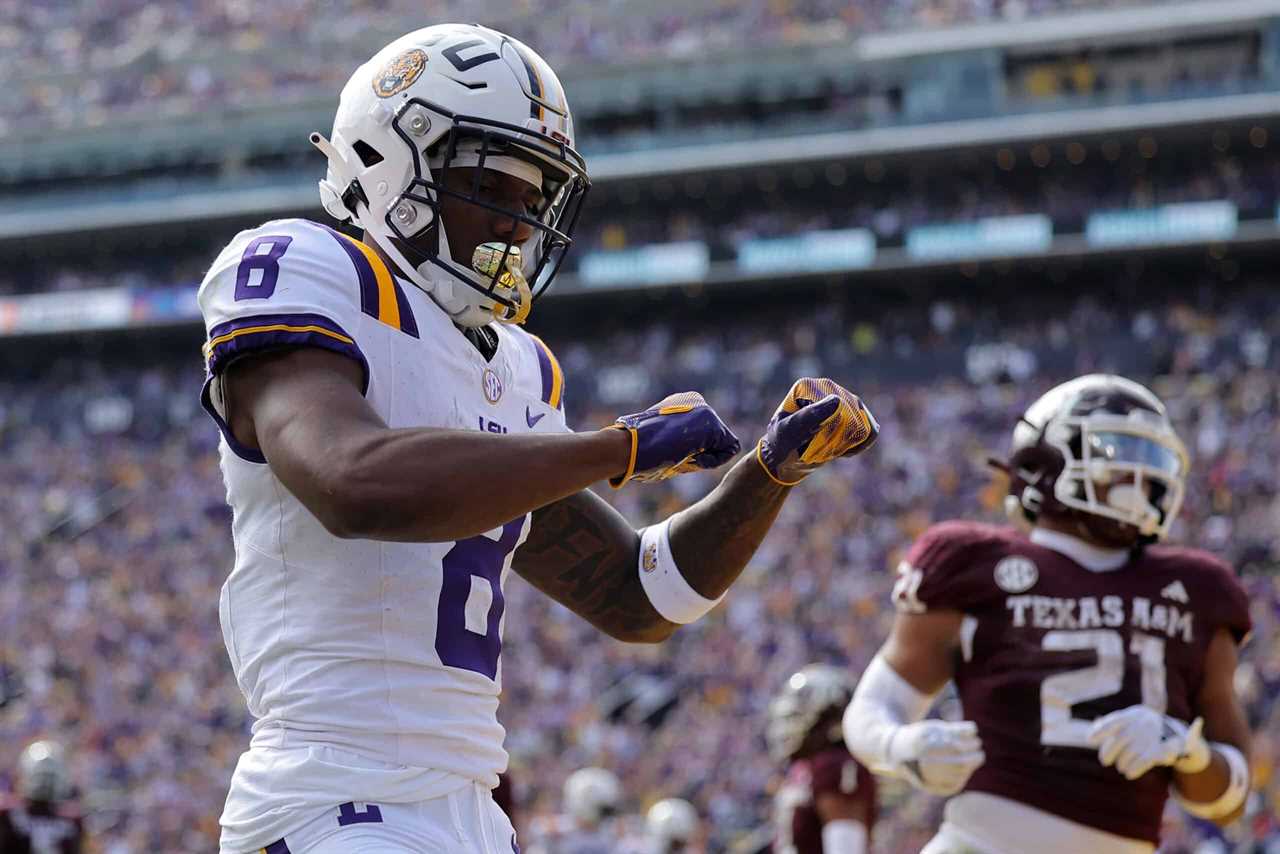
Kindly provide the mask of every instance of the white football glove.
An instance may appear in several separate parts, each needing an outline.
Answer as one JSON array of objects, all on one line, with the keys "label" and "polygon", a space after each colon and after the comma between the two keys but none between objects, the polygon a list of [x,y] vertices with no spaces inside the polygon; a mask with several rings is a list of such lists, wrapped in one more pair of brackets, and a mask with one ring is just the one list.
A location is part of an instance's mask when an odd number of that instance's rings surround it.
[{"label": "white football glove", "polygon": [[1198,773],[1208,766],[1212,758],[1211,749],[1202,734],[1203,718],[1198,718],[1190,725],[1143,705],[1135,705],[1098,718],[1091,724],[1086,743],[1098,749],[1098,760],[1104,766],[1112,766],[1129,780],[1136,780],[1156,766],[1170,766],[1182,773]]},{"label": "white football glove", "polygon": [[886,752],[890,761],[898,772],[917,788],[934,795],[947,796],[955,794],[961,790],[973,772],[986,761],[975,723],[971,721],[951,722],[936,720],[925,720],[897,727],[890,737]]}]

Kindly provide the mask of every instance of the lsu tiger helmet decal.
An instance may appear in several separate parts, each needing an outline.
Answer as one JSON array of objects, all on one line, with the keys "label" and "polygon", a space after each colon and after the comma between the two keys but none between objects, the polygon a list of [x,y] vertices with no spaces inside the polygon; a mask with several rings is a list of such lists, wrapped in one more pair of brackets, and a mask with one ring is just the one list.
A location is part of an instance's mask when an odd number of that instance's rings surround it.
[{"label": "lsu tiger helmet decal", "polygon": [[[481,326],[493,320],[523,323],[534,299],[550,285],[568,248],[590,182],[583,157],[575,150],[573,121],[562,86],[552,68],[532,49],[501,32],[477,25],[443,24],[414,31],[392,42],[356,70],[342,91],[330,138],[314,132],[310,140],[328,159],[328,172],[319,185],[324,209],[338,220],[356,224],[460,326]],[[441,209],[443,199],[475,205],[529,227],[533,235],[523,242],[489,242],[476,247],[470,258],[453,258]],[[481,196],[479,174],[492,169],[520,179],[541,190],[537,204],[516,209],[499,208]],[[449,170],[472,168],[477,176],[469,192],[445,185]]]}]

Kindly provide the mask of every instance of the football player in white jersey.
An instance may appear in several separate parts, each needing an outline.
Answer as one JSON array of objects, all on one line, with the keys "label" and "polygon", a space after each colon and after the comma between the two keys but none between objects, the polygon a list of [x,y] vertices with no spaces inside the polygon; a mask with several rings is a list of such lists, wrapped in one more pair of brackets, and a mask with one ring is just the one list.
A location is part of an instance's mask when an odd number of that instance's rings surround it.
[{"label": "football player in white jersey", "polygon": [[255,720],[250,747],[237,764],[222,818],[222,852],[505,852],[519,850],[510,823],[489,795],[507,761],[498,720],[504,577],[513,570],[615,639],[656,643],[712,608],[748,562],[793,486],[819,465],[870,447],[879,428],[857,397],[829,380],[799,380],[774,414],[754,452],[738,461],[712,493],[679,514],[638,531],[587,487],[597,481],[651,480],[721,465],[738,453],[739,442],[699,394],[684,392],[591,433],[569,433],[564,416],[564,379],[552,351],[520,326],[557,271],[589,183],[562,88],[550,66],[524,44],[485,27],[449,24],[420,29],[393,42],[356,71],[342,92],[331,136],[311,135],[329,163],[320,196],[328,213],[360,230],[360,240],[306,220],[278,220],[238,235],[214,262],[200,288],[208,377],[201,400],[222,431],[221,463],[232,515],[236,563],[221,592],[220,620],[235,676]]}]

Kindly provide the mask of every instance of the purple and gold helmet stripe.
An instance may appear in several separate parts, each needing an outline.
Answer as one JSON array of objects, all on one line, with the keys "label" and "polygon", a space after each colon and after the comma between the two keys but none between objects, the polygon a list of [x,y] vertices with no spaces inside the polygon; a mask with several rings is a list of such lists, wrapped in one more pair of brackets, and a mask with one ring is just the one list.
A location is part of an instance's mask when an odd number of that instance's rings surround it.
[{"label": "purple and gold helmet stripe", "polygon": [[406,296],[385,262],[372,248],[360,241],[325,226],[321,226],[336,239],[350,257],[359,277],[361,292],[361,308],[363,312],[396,329],[416,338],[420,335]]},{"label": "purple and gold helmet stripe", "polygon": [[542,381],[542,392],[541,399],[553,408],[562,409],[564,380],[562,371],[558,361],[550,349],[540,338],[531,334],[530,338],[534,344],[534,348],[538,358]]},{"label": "purple and gold helmet stripe", "polygon": [[541,101],[544,97],[541,78],[534,63],[518,45],[511,44],[524,66],[529,77],[530,91],[532,95],[530,115],[531,117],[545,122],[545,114]]}]

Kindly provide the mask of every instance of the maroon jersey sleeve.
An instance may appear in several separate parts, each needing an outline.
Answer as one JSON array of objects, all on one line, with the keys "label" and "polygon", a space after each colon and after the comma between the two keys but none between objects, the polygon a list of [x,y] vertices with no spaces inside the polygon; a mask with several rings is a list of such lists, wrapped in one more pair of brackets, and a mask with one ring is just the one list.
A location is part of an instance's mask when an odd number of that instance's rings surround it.
[{"label": "maroon jersey sleeve", "polygon": [[5,802],[4,794],[0,794],[0,851],[7,852],[20,852],[26,850],[26,841],[20,838],[10,820],[8,806]]},{"label": "maroon jersey sleeve", "polygon": [[1225,628],[1232,634],[1238,644],[1243,642],[1252,630],[1249,598],[1231,566],[1207,552],[1192,550],[1188,556],[1194,558],[1199,567],[1196,587],[1205,586],[1203,595],[1210,604],[1209,619],[1214,628]]},{"label": "maroon jersey sleeve", "polygon": [[812,786],[815,800],[825,794],[832,794],[841,798],[860,802],[866,804],[868,819],[868,835],[875,823],[876,807],[876,784],[874,776],[843,747],[837,747],[823,752],[814,757],[812,764]]},{"label": "maroon jersey sleeve", "polygon": [[829,795],[864,803],[866,807],[868,840],[870,840],[876,819],[877,800],[875,779],[843,746],[833,746],[817,754],[794,762],[788,772],[787,779],[778,792],[776,806],[776,833],[773,850],[777,854],[823,854],[822,829],[824,823],[818,813],[817,802],[820,797]]},{"label": "maroon jersey sleeve", "polygon": [[83,851],[84,829],[83,815],[78,803],[68,803],[58,810],[59,818],[70,824],[68,835],[62,841],[62,849],[60,854],[79,854]]},{"label": "maroon jersey sleeve", "polygon": [[817,755],[812,762],[812,788],[815,796],[828,793],[844,796],[851,796],[859,790],[859,764],[844,751],[830,751]]},{"label": "maroon jersey sleeve", "polygon": [[992,526],[960,521],[949,521],[932,526],[915,542],[898,568],[898,576],[893,593],[894,606],[902,613],[920,613],[940,609],[967,611],[982,607],[1001,593],[992,585],[991,567],[981,561],[981,556],[999,545],[1002,539],[1000,531]]}]

